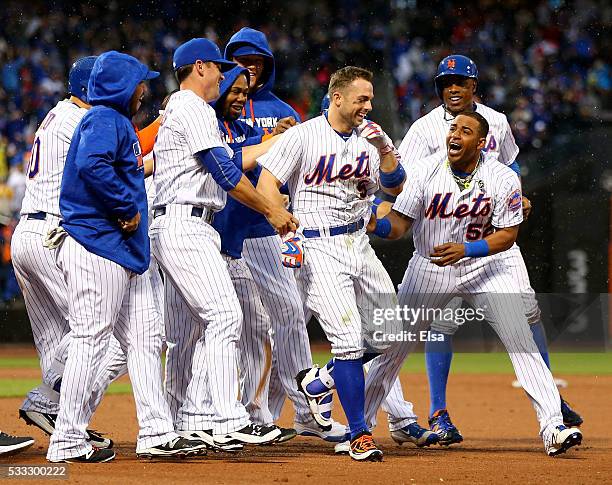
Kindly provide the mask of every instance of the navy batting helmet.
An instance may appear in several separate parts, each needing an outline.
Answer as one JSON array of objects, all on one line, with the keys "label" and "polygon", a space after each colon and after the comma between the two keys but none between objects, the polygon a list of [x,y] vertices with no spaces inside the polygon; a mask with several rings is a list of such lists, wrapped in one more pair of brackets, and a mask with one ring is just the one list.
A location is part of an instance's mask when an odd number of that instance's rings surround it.
[{"label": "navy batting helmet", "polygon": [[326,93],[322,99],[321,101],[320,112],[322,113],[329,108],[330,104],[330,98],[328,93]]},{"label": "navy batting helmet", "polygon": [[476,64],[468,57],[461,55],[451,55],[446,57],[439,63],[436,75],[434,80],[436,93],[442,99],[442,90],[440,86],[440,79],[446,76],[452,75],[475,79],[476,81],[478,78],[478,70]]},{"label": "navy batting helmet", "polygon": [[79,59],[73,63],[69,73],[68,88],[69,94],[74,95],[82,101],[87,103],[87,88],[90,75],[97,56],[88,56]]}]

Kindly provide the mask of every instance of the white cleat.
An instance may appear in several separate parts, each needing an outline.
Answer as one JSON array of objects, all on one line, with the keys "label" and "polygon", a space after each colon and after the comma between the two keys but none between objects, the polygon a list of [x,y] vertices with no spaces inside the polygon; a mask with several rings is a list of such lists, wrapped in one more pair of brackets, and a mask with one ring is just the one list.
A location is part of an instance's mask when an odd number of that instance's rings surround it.
[{"label": "white cleat", "polygon": [[329,442],[339,442],[343,441],[346,433],[346,426],[337,422],[332,419],[331,422],[331,428],[328,430],[323,429],[313,418],[307,422],[294,422],[294,428],[299,436],[308,436],[317,437]]},{"label": "white cleat", "polygon": [[558,425],[551,434],[551,436],[544,440],[546,452],[550,456],[555,456],[564,453],[570,448],[581,444],[582,440],[582,432],[577,428],[568,428],[563,425]]}]

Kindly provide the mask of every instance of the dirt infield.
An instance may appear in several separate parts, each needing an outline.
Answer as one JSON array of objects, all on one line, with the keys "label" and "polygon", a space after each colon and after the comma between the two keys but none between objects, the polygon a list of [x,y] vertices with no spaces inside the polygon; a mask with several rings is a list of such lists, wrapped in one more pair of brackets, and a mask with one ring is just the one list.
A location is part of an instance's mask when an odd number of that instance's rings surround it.
[{"label": "dirt infield", "polygon": [[[596,483],[609,482],[612,478],[612,440],[610,436],[612,418],[609,412],[609,400],[612,395],[612,377],[560,376],[569,379],[570,387],[564,393],[583,414],[586,422],[583,428],[585,439],[583,446],[557,458],[549,458],[544,454],[533,409],[524,394],[510,386],[511,375],[452,375],[449,389],[452,417],[466,439],[463,444],[446,449],[436,447],[420,450],[410,446],[398,447],[389,437],[384,416],[379,416],[381,424],[374,432],[385,453],[384,463],[356,463],[345,457],[334,456],[332,445],[314,438],[297,438],[283,445],[251,448],[238,455],[214,454],[205,457],[168,463],[137,460],[134,454],[134,442],[137,429],[133,399],[127,395],[105,397],[91,427],[107,432],[115,440],[118,456],[113,463],[98,465],[69,465],[70,482],[122,484],[143,483],[215,483],[224,484],[253,483],[258,485],[266,483],[402,483]],[[33,435],[38,443],[20,455],[0,459],[0,464],[44,464],[48,438],[36,428],[28,427],[16,419],[20,399],[0,399],[0,422],[3,430],[12,433]],[[425,417],[427,394],[426,377],[411,374],[402,376],[405,391],[413,398],[417,412]],[[291,425],[291,408],[287,405],[281,424]]]}]

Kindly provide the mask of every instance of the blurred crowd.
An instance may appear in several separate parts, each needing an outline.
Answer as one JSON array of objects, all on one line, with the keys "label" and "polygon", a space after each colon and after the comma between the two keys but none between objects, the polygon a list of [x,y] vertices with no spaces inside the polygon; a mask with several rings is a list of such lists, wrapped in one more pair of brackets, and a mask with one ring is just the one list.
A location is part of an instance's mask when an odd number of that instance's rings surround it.
[{"label": "blurred crowd", "polygon": [[331,74],[339,65],[356,64],[372,69],[390,92],[386,98],[392,105],[383,107],[399,125],[394,132],[403,133],[413,121],[438,104],[432,80],[439,60],[453,52],[466,54],[475,60],[480,70],[479,93],[483,102],[509,116],[517,142],[522,150],[536,150],[556,134],[557,121],[598,118],[611,107],[612,76],[612,4],[605,0],[537,0],[479,1],[464,7],[453,1],[382,0],[352,0],[295,2],[290,5],[272,0],[256,2],[226,1],[222,2],[152,1],[145,3],[91,0],[82,6],[65,0],[47,1],[31,0],[26,10],[22,1],[5,0],[0,11],[0,266],[0,300],[10,299],[16,290],[10,267],[10,237],[23,197],[29,150],[38,123],[65,93],[67,71],[74,59],[112,49],[128,52],[162,73],[160,78],[151,82],[149,102],[136,121],[139,125],[155,114],[166,93],[177,87],[172,70],[172,53],[177,45],[194,36],[206,36],[222,46],[236,30],[247,25],[265,31],[276,57],[276,92],[305,118],[317,114]]}]

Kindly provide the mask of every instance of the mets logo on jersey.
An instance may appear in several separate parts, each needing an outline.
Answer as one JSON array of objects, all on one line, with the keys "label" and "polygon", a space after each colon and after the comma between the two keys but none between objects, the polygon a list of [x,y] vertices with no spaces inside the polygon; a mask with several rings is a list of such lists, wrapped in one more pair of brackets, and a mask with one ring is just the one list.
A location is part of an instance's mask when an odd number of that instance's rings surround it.
[{"label": "mets logo on jersey", "polygon": [[447,193],[443,195],[440,192],[434,195],[425,213],[425,217],[429,219],[433,219],[437,217],[444,219],[452,217],[461,219],[467,217],[477,217],[490,215],[491,209],[491,198],[486,196],[481,192],[475,197],[471,199],[470,203],[462,203],[453,209],[451,205],[451,200],[454,193]]},{"label": "mets logo on jersey", "polygon": [[307,185],[319,185],[324,182],[328,183],[332,183],[338,180],[347,180],[351,178],[359,179],[370,176],[369,157],[366,151],[362,151],[355,159],[356,165],[349,163],[344,165],[338,170],[337,175],[333,175],[335,162],[336,158],[336,154],[322,155],[313,171],[304,176],[304,183]]},{"label": "mets logo on jersey", "polygon": [[138,169],[142,169],[144,165],[141,148],[139,143],[138,141],[133,144],[133,151],[137,161],[137,165]]},{"label": "mets logo on jersey", "polygon": [[447,68],[450,69],[455,69],[456,65],[456,60],[453,58],[451,58],[447,60]]},{"label": "mets logo on jersey", "polygon": [[522,208],[522,197],[521,192],[518,188],[509,196],[508,201],[508,206],[509,210],[514,211],[516,211]]}]

